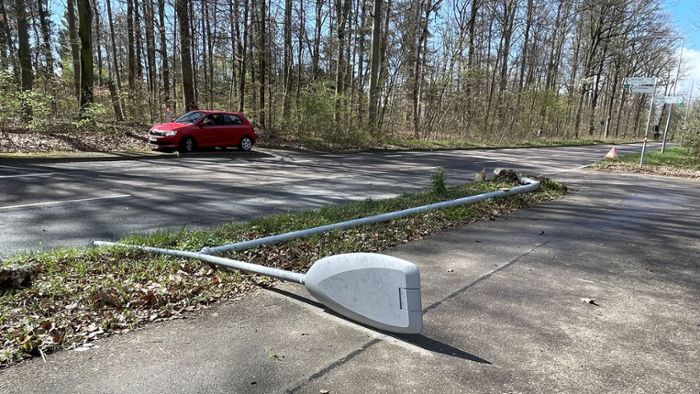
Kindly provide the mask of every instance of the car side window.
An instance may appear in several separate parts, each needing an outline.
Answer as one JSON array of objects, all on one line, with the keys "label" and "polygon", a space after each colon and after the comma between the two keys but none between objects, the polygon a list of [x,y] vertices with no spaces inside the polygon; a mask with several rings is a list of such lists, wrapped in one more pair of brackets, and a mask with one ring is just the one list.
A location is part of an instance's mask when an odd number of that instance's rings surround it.
[{"label": "car side window", "polygon": [[224,124],[223,117],[221,114],[212,114],[214,115],[210,115],[212,119],[212,125],[216,126],[220,126]]},{"label": "car side window", "polygon": [[239,116],[235,115],[225,115],[227,125],[241,125],[242,123],[242,121]]}]

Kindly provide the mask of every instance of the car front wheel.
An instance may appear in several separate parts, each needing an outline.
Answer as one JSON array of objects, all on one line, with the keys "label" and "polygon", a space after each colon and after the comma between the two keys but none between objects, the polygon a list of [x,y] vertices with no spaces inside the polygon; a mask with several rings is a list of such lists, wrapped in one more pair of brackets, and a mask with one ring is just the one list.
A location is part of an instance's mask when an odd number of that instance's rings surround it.
[{"label": "car front wheel", "polygon": [[196,143],[194,139],[190,137],[187,137],[181,142],[180,147],[181,147],[180,151],[188,153],[196,150]]},{"label": "car front wheel", "polygon": [[248,137],[243,137],[240,142],[240,146],[241,150],[245,151],[249,151],[252,149],[253,143],[252,139]]}]

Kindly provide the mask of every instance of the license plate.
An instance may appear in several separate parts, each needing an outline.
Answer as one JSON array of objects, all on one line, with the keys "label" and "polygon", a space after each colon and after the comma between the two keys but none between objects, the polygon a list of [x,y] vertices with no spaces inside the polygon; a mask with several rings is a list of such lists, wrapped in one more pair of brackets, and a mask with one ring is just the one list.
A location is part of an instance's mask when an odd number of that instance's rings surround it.
[{"label": "license plate", "polygon": [[156,142],[158,139],[158,137],[156,136],[150,136],[148,140],[152,142]]}]

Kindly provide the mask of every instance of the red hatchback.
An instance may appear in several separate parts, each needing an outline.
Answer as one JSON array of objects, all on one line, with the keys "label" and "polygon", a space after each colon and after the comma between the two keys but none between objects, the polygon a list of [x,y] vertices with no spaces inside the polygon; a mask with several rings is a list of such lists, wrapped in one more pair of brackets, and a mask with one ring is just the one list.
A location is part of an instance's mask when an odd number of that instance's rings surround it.
[{"label": "red hatchback", "polygon": [[189,112],[177,118],[174,122],[158,124],[150,129],[148,139],[150,145],[157,149],[174,149],[183,152],[192,152],[198,148],[215,147],[227,147],[236,146],[245,151],[251,150],[256,141],[256,135],[253,127],[243,114],[217,111],[202,110]]}]

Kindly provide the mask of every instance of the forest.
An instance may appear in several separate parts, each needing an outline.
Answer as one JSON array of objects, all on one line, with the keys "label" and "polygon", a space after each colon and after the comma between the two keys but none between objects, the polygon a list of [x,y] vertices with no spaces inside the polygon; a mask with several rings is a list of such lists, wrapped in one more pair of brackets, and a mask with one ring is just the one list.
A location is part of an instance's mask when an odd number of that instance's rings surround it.
[{"label": "forest", "polygon": [[[193,108],[242,111],[270,138],[343,142],[395,139],[453,139],[502,143],[543,139],[636,139],[644,134],[650,94],[633,94],[622,86],[626,76],[658,76],[658,94],[670,94],[678,65],[680,38],[658,0],[159,0],[0,0],[0,129],[45,132],[58,125],[70,125],[83,130],[115,130],[114,125],[142,128]],[[673,115],[672,130],[684,118]]]}]

